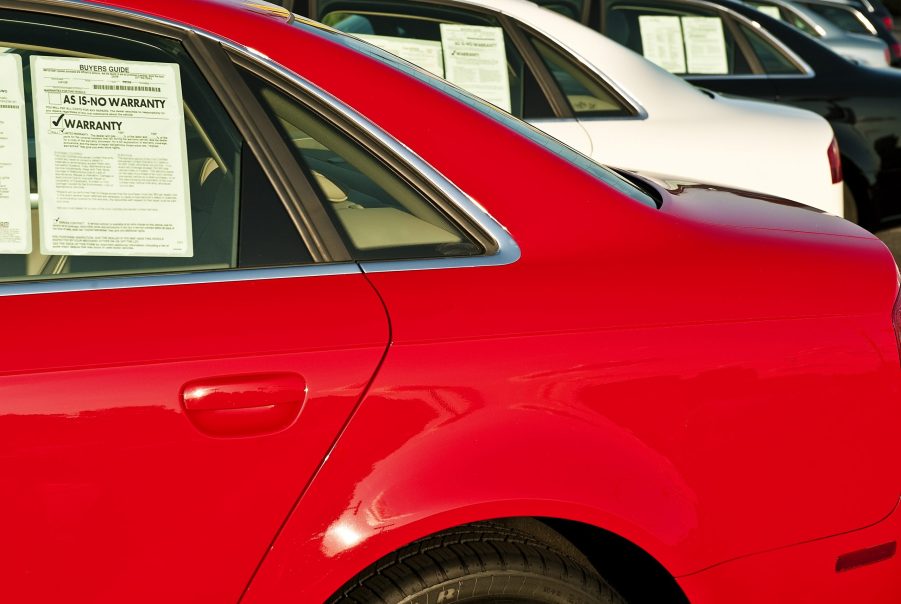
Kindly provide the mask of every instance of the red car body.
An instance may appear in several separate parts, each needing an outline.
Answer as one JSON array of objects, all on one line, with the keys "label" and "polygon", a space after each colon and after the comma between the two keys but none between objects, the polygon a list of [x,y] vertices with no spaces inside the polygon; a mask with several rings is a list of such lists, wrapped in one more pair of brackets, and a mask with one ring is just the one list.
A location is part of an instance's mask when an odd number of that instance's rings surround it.
[{"label": "red car body", "polygon": [[[843,220],[800,207],[692,185],[659,181],[660,209],[636,203],[524,137],[389,65],[248,5],[198,0],[124,0],[114,3],[49,2],[46,9],[121,16],[139,27],[157,18],[216,35],[271,59],[344,102],[409,148],[488,210],[519,246],[519,259],[504,265],[426,270],[351,271],[294,278],[1,296],[0,309],[7,318],[0,376],[1,600],[9,602],[239,602],[250,604],[323,602],[368,565],[415,540],[450,527],[487,519],[522,517],[550,519],[600,567],[605,545],[646,556],[641,573],[655,567],[692,602],[897,602],[901,597],[901,562],[883,548],[899,538],[901,368],[891,312],[899,289],[893,257],[877,239]],[[263,385],[306,392],[299,418],[288,427],[229,438],[229,427],[185,406],[203,385],[230,375],[239,394]],[[217,437],[197,428],[207,419],[225,432]],[[27,13],[37,4],[11,3]]]}]

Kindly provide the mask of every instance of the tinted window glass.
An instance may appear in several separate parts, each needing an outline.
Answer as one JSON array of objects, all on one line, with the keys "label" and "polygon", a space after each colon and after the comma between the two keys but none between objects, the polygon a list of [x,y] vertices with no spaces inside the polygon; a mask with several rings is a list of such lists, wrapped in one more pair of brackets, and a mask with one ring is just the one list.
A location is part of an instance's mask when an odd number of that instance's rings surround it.
[{"label": "tinted window glass", "polygon": [[322,2],[320,12],[324,23],[341,31],[352,34],[403,58],[480,96],[504,110],[524,119],[553,117],[553,112],[539,85],[513,43],[496,20],[489,16],[459,9],[418,5],[414,3],[365,3],[365,10],[350,2]]},{"label": "tinted window glass", "polygon": [[876,31],[863,15],[851,8],[832,5],[823,4],[815,2],[811,3],[807,3],[801,2],[801,4],[813,12],[822,16],[844,30],[850,33],[869,35],[875,35]]},{"label": "tinted window glass", "polygon": [[354,141],[292,98],[253,75],[244,72],[246,81],[270,114],[316,189],[325,208],[336,224],[348,247],[358,260],[383,260],[481,255],[485,251],[404,180],[363,149]]},{"label": "tinted window glass", "polygon": [[538,53],[562,91],[574,113],[583,116],[623,116],[632,114],[618,97],[560,52],[537,38],[531,40]]},{"label": "tinted window glass", "polygon": [[[30,222],[31,253],[0,254],[0,280],[22,280],[80,276],[105,276],[195,270],[239,268],[238,235],[243,142],[209,85],[177,41],[110,27],[47,16],[0,12],[0,57],[14,57],[22,77],[28,172],[27,192],[14,193],[13,203],[21,204]],[[292,264],[311,262],[305,248],[289,257]],[[267,251],[259,249],[253,265],[270,265]],[[247,200],[250,212],[260,199],[256,195]]]},{"label": "tinted window glass", "polygon": [[586,0],[538,0],[538,4],[549,9],[562,14],[573,19],[581,21],[585,5]]},{"label": "tinted window glass", "polygon": [[741,29],[751,46],[755,54],[760,62],[765,73],[770,75],[791,74],[800,74],[804,72],[774,45],[753,28],[740,24]]},{"label": "tinted window glass", "polygon": [[454,86],[450,86],[443,80],[430,75],[424,71],[411,68],[408,63],[398,60],[396,56],[364,43],[354,37],[318,28],[313,28],[300,22],[295,22],[295,26],[304,28],[308,33],[327,37],[348,47],[372,57],[436,88],[545,148],[622,193],[647,206],[657,208],[657,202],[643,191],[614,172],[600,165],[550,136],[519,120],[474,96]]},{"label": "tinted window glass", "polygon": [[731,75],[751,73],[751,69],[728,25],[717,12],[685,5],[651,2],[638,4],[622,2],[608,4],[605,19],[605,34],[673,73],[684,75]]}]

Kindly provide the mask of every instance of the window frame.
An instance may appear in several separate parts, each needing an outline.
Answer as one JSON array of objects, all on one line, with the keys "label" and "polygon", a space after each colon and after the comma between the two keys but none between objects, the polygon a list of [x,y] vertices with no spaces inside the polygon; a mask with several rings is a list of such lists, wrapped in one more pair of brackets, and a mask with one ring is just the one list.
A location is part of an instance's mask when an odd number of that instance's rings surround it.
[{"label": "window frame", "polygon": [[[205,77],[249,150],[254,153],[313,258],[313,264],[266,268],[234,268],[211,271],[179,271],[133,275],[81,276],[55,280],[13,281],[0,284],[0,297],[8,296],[229,282],[393,271],[504,265],[516,262],[520,257],[519,247],[506,229],[469,197],[415,154],[352,109],[319,88],[241,44],[202,30],[146,14],[103,6],[78,3],[48,5],[36,0],[0,0],[0,9],[33,15],[37,22],[43,14],[83,21],[88,28],[93,22],[171,39],[181,43],[188,57]],[[484,246],[485,253],[477,256],[355,262],[321,203],[318,195],[276,128],[242,79],[232,58],[238,57],[287,84],[285,92],[294,97],[300,89],[317,102],[309,108],[321,115],[323,106],[354,127],[345,134],[359,140],[359,133],[364,133],[375,156],[430,190],[429,201],[441,200],[441,207],[451,211],[451,221]],[[306,187],[310,190],[301,194],[297,189]]]},{"label": "window frame", "polygon": [[[811,78],[815,76],[815,72],[803,59],[757,22],[727,7],[700,0],[677,0],[682,4],[714,12],[719,15],[734,37],[746,60],[755,73],[747,74],[705,74],[678,76],[690,82],[710,80],[733,79],[766,79]],[[768,74],[763,71],[763,67],[746,37],[739,27],[739,23],[752,29],[802,72],[795,74]],[[599,31],[606,32],[606,23],[609,6],[613,3],[619,4],[621,0],[599,0],[601,5]],[[643,0],[628,0],[640,5]]]}]

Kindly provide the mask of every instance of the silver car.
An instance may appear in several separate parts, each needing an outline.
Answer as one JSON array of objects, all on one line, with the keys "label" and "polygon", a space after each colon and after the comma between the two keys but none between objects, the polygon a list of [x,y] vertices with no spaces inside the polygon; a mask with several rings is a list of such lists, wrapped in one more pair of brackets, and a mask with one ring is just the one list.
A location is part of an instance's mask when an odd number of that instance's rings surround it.
[{"label": "silver car", "polygon": [[878,68],[890,68],[891,58],[887,44],[878,38],[868,35],[850,33],[822,15],[806,6],[791,0],[746,0],[745,3],[770,16],[784,21],[803,31],[842,56],[861,65]]}]

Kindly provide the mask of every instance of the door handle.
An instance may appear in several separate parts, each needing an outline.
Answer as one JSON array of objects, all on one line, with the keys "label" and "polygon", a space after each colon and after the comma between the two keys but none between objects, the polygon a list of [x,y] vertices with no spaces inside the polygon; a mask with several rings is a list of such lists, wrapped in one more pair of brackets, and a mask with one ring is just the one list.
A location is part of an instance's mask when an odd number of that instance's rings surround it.
[{"label": "door handle", "polygon": [[304,378],[295,373],[280,372],[212,377],[190,381],[183,386],[179,395],[181,404],[189,420],[201,431],[211,436],[224,437],[252,436],[280,431],[290,426],[300,414],[307,395],[307,387]]}]

